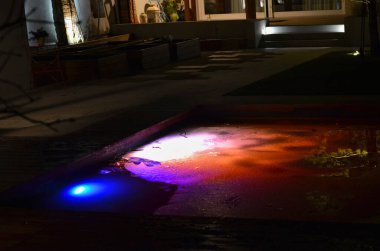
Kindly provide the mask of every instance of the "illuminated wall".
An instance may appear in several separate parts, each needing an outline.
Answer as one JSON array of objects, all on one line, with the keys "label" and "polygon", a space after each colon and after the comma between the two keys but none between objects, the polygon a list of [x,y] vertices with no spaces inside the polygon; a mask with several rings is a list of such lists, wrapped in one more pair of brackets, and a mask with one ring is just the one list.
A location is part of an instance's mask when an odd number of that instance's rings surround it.
[{"label": "illuminated wall", "polygon": [[[25,0],[25,13],[27,21],[27,27],[29,39],[33,38],[29,32],[36,30],[42,26],[49,34],[49,35],[46,41],[48,43],[53,43],[57,42],[57,37],[55,28],[54,24],[52,3],[51,0]],[[30,44],[37,43],[30,39]]]},{"label": "illuminated wall", "polygon": [[[63,0],[62,3],[64,6],[69,4],[70,1],[76,7],[75,9],[77,17],[73,16],[73,13],[69,13],[69,8],[66,8],[66,16],[65,25],[69,35],[69,43],[75,43],[81,40],[87,40],[97,35],[106,34],[109,32],[111,24],[116,22],[115,8],[116,0]],[[25,0],[25,12],[27,16],[27,22],[28,32],[39,28],[42,26],[49,34],[47,41],[47,43],[55,43],[58,41],[54,24],[52,0]],[[74,38],[74,33],[81,33],[80,37],[76,34]],[[30,40],[30,44],[34,44],[35,41]],[[31,38],[31,34],[29,34],[29,38]],[[78,27],[75,26],[77,22]]]},{"label": "illuminated wall", "polygon": [[75,3],[74,0],[61,0],[62,4],[63,13],[65,26],[66,30],[67,38],[69,44],[74,44],[82,42],[84,42],[83,34],[80,24],[79,26],[79,21]]},{"label": "illuminated wall", "polygon": [[83,34],[85,40],[90,39],[95,36],[103,34],[107,34],[110,30],[110,25],[116,22],[116,13],[115,15],[116,7],[116,0],[74,0],[77,11],[78,17]]}]

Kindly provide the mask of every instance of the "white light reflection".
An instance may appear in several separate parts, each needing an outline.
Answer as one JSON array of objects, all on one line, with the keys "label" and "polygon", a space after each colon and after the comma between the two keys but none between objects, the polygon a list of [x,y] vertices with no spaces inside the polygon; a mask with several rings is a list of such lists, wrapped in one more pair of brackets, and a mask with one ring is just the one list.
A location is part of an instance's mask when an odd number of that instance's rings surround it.
[{"label": "white light reflection", "polygon": [[144,146],[142,150],[125,155],[124,158],[133,157],[137,157],[161,162],[191,157],[195,153],[214,148],[215,144],[214,140],[217,136],[212,134],[204,133],[195,133],[193,134],[184,134],[167,136],[159,139],[159,140],[151,143]]}]

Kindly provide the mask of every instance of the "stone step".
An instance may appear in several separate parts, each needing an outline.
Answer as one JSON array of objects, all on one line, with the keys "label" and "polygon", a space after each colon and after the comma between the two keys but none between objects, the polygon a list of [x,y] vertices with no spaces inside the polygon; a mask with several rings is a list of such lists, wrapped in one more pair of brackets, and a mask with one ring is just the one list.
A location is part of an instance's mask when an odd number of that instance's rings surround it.
[{"label": "stone step", "polygon": [[200,47],[201,51],[208,51],[227,50],[237,50],[244,49],[248,48],[247,41],[245,38],[227,38],[223,39],[201,39],[200,42]]},{"label": "stone step", "polygon": [[316,25],[314,26],[271,26],[266,28],[266,34],[263,35],[260,43],[260,47],[264,48],[273,47],[271,48],[286,47],[329,47],[344,46],[346,43],[344,30],[344,26],[340,25]]},{"label": "stone step", "polygon": [[261,41],[260,47],[263,48],[274,48],[295,47],[334,47],[345,46],[346,43],[344,39],[315,39],[311,40],[310,39],[306,40],[293,40],[271,41],[264,41],[266,40]]},{"label": "stone step", "polygon": [[296,33],[276,34],[272,34],[264,35],[263,38],[267,41],[276,41],[297,40],[312,40],[333,39],[344,39],[345,37],[345,33],[332,32],[330,33]]}]

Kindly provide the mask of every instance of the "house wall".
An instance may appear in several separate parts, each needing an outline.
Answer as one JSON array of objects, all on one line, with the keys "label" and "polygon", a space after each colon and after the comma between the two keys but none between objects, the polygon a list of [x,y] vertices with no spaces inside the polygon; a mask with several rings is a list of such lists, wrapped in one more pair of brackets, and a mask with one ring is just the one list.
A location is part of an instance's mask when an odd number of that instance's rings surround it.
[{"label": "house wall", "polygon": [[142,13],[144,12],[145,4],[149,3],[148,2],[148,0],[144,1],[146,0],[142,0],[138,1],[134,1],[136,2],[136,11],[138,15],[138,16]]},{"label": "house wall", "polygon": [[355,16],[360,16],[361,14],[361,9],[362,3],[361,3],[354,1],[346,1],[345,4],[346,12],[345,10],[345,15],[346,17]]},{"label": "house wall", "polygon": [[86,40],[89,38],[90,34],[90,29],[89,29],[91,13],[90,1],[88,0],[76,0],[74,1],[76,6],[78,18],[79,20],[81,29],[85,40]]},{"label": "house wall", "polygon": [[[17,88],[21,88],[25,90],[29,90],[31,86],[31,69],[29,47],[28,45],[26,24],[24,20],[23,5],[24,0],[15,0],[11,1],[3,1],[0,10],[0,36],[0,61],[2,65],[0,72],[0,99],[7,99],[21,95],[21,93]],[[2,27],[8,22],[16,22],[16,25]],[[2,103],[0,101],[0,107],[2,107]],[[12,2],[14,6],[12,9]]]},{"label": "house wall", "polygon": [[[32,35],[28,32],[34,31],[41,27],[43,27],[49,34],[46,40],[47,43],[57,43],[57,37],[55,28],[54,24],[53,13],[53,9],[51,0],[25,0],[25,14],[27,22],[26,22],[28,33],[28,38],[31,45],[36,44],[36,41],[32,40]],[[12,2],[10,1],[3,1],[6,2]]]},{"label": "house wall", "polygon": [[[370,46],[369,27],[368,18],[365,18],[363,27],[362,24],[362,18],[353,16],[354,17],[346,17],[345,20],[345,31],[347,42],[347,46],[351,46],[356,47],[363,45],[366,46]],[[378,17],[379,38],[380,40],[380,17]],[[362,33],[364,36],[363,35],[364,41],[362,41]]]},{"label": "house wall", "polygon": [[[110,25],[116,23],[117,16],[116,13],[116,0],[74,0],[80,24],[81,29],[86,40],[98,35],[107,34],[110,30]],[[54,23],[52,2],[53,0],[25,0],[25,12],[27,16],[27,26],[28,32],[42,27],[50,34],[46,42],[49,43],[56,43],[58,40]],[[94,16],[94,6],[96,6],[99,2],[99,7],[105,15],[102,17]],[[36,44],[36,41],[30,40],[30,45]],[[28,34],[30,39],[32,38],[32,34]]]},{"label": "house wall", "polygon": [[90,39],[96,36],[108,33],[112,24],[116,23],[117,16],[116,13],[116,0],[75,0],[77,8],[79,18],[81,22],[81,26],[85,39]]},{"label": "house wall", "polygon": [[[369,34],[369,30],[368,17],[365,17],[363,23],[362,12],[362,4],[354,1],[346,1],[346,14],[344,23],[345,25],[345,31],[347,42],[347,46],[355,46],[355,47],[363,45],[368,46],[370,45]],[[377,6],[378,16],[378,26],[380,30],[380,2]],[[362,33],[364,39],[362,42]]]},{"label": "house wall", "polygon": [[109,33],[111,24],[117,23],[116,22],[117,17],[116,12],[116,0],[75,0],[75,2],[82,31],[86,40],[90,39],[96,36]]},{"label": "house wall", "polygon": [[166,37],[170,35],[175,39],[198,38],[201,40],[220,39],[242,39],[246,40],[249,47],[257,47],[265,26],[265,20],[227,20],[223,21],[206,21],[161,23],[137,24],[119,24],[111,26],[111,34],[116,35],[127,34],[131,34],[134,39],[142,39]]},{"label": "house wall", "polygon": [[[348,1],[346,0],[346,17],[358,17],[362,16],[362,6],[363,6],[361,2],[357,1]],[[378,0],[377,5],[377,12],[380,17],[380,3]]]}]

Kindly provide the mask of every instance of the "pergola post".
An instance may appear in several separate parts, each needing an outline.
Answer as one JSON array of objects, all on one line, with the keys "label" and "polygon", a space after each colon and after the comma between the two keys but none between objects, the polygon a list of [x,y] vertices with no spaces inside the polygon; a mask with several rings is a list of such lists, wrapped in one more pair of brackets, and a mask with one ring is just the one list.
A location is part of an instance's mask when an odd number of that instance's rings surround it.
[{"label": "pergola post", "polygon": [[184,0],[184,19],[185,21],[189,21],[191,20],[190,13],[190,7],[189,0]]},{"label": "pergola post", "polygon": [[256,19],[256,6],[255,1],[257,0],[245,0],[246,19]]},{"label": "pergola post", "polygon": [[185,7],[184,14],[184,20],[187,21],[195,21],[196,19],[196,0],[184,0]]}]

